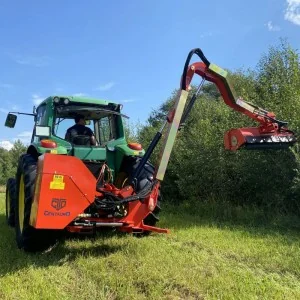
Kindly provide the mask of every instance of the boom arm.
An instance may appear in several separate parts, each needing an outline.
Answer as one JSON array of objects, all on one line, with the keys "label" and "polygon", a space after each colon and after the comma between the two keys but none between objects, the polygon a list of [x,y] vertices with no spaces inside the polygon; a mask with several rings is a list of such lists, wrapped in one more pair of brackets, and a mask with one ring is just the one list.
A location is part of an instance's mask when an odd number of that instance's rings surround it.
[{"label": "boom arm", "polygon": [[[177,133],[183,126],[196,100],[202,86],[205,80],[214,83],[217,87],[226,105],[258,122],[260,125],[256,127],[233,129],[226,132],[224,138],[225,148],[232,151],[242,148],[253,149],[286,148],[294,144],[296,140],[293,132],[287,129],[287,122],[276,120],[274,112],[269,112],[257,106],[236,97],[230,85],[227,72],[216,65],[209,62],[200,49],[196,48],[191,50],[186,60],[181,80],[181,88],[177,96],[174,106],[169,113],[166,121],[161,129],[156,135],[146,152],[134,177],[137,178],[144,165],[149,158],[160,139],[165,126],[168,125],[164,143],[156,173],[156,179],[163,180],[164,176]],[[191,82],[195,74],[200,75],[203,79],[195,94],[192,97],[188,104],[186,105]],[[191,58],[194,54],[198,55],[202,62],[197,62],[190,65]]]},{"label": "boom arm", "polygon": [[228,106],[237,111],[242,113],[264,125],[267,123],[271,125],[277,124],[278,121],[274,119],[275,115],[266,111],[262,109],[245,102],[241,99],[236,99],[236,98],[227,78],[227,72],[215,65],[211,64],[208,66],[201,62],[198,62],[190,65],[187,73],[186,84],[188,87],[195,73],[197,74],[206,80],[215,84],[219,90],[220,93],[224,101]]}]

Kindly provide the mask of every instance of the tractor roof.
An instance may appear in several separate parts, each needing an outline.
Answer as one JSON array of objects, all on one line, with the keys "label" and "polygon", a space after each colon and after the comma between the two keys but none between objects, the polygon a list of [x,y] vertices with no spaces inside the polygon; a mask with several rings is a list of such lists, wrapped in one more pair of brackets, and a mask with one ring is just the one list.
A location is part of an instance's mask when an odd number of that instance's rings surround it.
[{"label": "tractor roof", "polygon": [[92,97],[74,96],[60,95],[56,95],[54,96],[50,96],[44,100],[39,104],[40,106],[43,102],[44,103],[52,102],[54,98],[58,97],[59,98],[69,99],[72,102],[82,103],[85,104],[108,105],[109,103],[118,104],[117,102],[108,100],[99,99],[91,98]]}]

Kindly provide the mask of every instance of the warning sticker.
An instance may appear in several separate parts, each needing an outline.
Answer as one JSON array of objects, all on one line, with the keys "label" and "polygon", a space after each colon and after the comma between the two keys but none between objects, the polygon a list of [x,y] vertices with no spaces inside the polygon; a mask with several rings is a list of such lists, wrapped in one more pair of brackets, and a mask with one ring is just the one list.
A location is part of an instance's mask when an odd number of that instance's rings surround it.
[{"label": "warning sticker", "polygon": [[62,175],[53,175],[53,179],[50,183],[50,189],[64,190],[65,189],[64,176]]}]

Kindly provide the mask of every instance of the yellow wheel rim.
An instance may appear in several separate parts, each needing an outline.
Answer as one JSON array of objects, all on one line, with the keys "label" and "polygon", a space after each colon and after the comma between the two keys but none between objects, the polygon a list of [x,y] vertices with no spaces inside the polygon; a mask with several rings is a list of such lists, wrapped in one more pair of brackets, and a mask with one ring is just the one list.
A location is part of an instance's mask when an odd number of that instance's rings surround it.
[{"label": "yellow wheel rim", "polygon": [[25,201],[24,182],[24,178],[22,173],[20,180],[19,188],[18,203],[19,204],[18,207],[19,223],[19,227],[22,234],[23,228],[24,219]]},{"label": "yellow wheel rim", "polygon": [[128,175],[124,172],[120,172],[117,177],[115,182],[115,186],[120,189],[124,187],[128,180]]},{"label": "yellow wheel rim", "polygon": [[125,186],[125,184],[127,184],[129,178],[127,176],[123,182],[121,187],[124,188]]},{"label": "yellow wheel rim", "polygon": [[10,211],[10,204],[11,200],[10,199],[10,194],[8,190],[7,192],[6,201],[7,213],[7,217],[9,217]]}]

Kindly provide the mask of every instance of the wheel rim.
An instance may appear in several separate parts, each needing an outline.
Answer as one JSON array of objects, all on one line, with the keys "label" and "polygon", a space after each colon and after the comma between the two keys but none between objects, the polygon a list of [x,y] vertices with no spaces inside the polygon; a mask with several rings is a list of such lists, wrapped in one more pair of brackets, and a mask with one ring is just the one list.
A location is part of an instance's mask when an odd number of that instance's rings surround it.
[{"label": "wheel rim", "polygon": [[129,179],[127,176],[123,182],[122,181],[122,186],[120,187],[124,188],[125,187],[125,183],[126,185]]},{"label": "wheel rim", "polygon": [[123,172],[120,172],[117,177],[116,179],[115,186],[120,189],[122,189],[124,187],[128,180],[129,179],[127,173]]},{"label": "wheel rim", "polygon": [[10,200],[11,202],[10,198],[10,194],[9,191],[7,191],[6,196],[6,215],[8,219],[10,212]]},{"label": "wheel rim", "polygon": [[19,223],[19,227],[22,234],[23,228],[24,219],[25,201],[24,184],[24,180],[23,175],[22,173],[20,180],[19,188],[18,207]]}]

